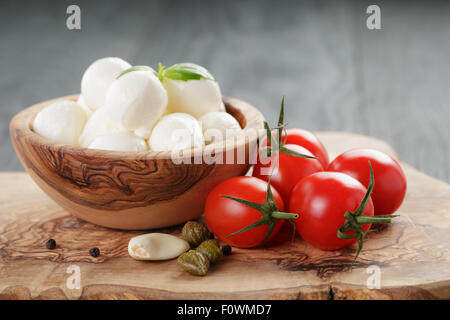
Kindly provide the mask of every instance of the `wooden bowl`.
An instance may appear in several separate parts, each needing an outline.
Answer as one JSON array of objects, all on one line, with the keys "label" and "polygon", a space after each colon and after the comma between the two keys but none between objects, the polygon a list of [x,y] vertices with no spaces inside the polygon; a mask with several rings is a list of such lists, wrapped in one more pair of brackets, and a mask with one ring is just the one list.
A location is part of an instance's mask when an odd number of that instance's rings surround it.
[{"label": "wooden bowl", "polygon": [[[250,151],[256,144],[256,135],[238,135],[235,145],[221,143],[214,154],[225,157],[225,152],[245,150],[244,163],[224,164],[207,164],[203,161],[198,165],[192,160],[214,145],[191,149],[191,163],[175,164],[171,159],[171,152],[141,152],[137,153],[97,150],[53,143],[36,134],[32,129],[32,122],[37,112],[46,106],[57,101],[69,99],[76,100],[78,96],[72,95],[43,102],[32,106],[20,112],[10,122],[10,134],[14,148],[22,164],[33,179],[43,191],[62,207],[79,218],[100,225],[113,228],[133,230],[165,227],[182,223],[199,217],[203,214],[204,204],[209,191],[217,184],[229,178],[245,174],[250,167],[249,160]],[[240,100],[232,98],[224,98],[226,110],[238,120],[244,132],[254,131],[263,128],[264,117],[256,108]]]}]

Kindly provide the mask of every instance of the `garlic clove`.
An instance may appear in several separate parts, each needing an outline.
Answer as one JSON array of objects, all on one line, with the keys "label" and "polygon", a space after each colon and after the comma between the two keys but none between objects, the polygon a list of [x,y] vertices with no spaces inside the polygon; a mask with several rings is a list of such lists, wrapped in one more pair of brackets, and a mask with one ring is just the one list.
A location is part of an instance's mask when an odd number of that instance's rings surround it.
[{"label": "garlic clove", "polygon": [[80,105],[73,101],[66,100],[62,101],[56,102],[47,106],[37,114],[33,122],[33,130],[43,137],[51,141],[58,143],[72,145],[76,145],[79,136],[82,131],[87,119],[85,113]]},{"label": "garlic clove", "polygon": [[106,57],[95,61],[87,68],[82,77],[81,84],[81,92],[88,106],[94,110],[104,106],[105,102],[106,93],[109,87],[120,73],[132,66],[129,63],[117,57]]},{"label": "garlic clove", "polygon": [[109,132],[99,136],[95,138],[92,142],[88,147],[90,149],[95,149],[115,151],[132,152],[141,152],[149,150],[147,144],[144,140],[129,132],[123,131],[118,131],[116,132]]},{"label": "garlic clove", "polygon": [[204,145],[204,140],[201,128],[197,120],[190,115],[185,113],[171,113],[161,119],[155,126],[149,139],[149,146],[152,151],[167,151],[180,150],[192,147],[199,147]]},{"label": "garlic clove", "polygon": [[148,233],[131,238],[128,245],[128,252],[131,257],[137,260],[167,260],[176,258],[186,251],[190,248],[189,244],[185,241],[175,236],[163,233]]}]

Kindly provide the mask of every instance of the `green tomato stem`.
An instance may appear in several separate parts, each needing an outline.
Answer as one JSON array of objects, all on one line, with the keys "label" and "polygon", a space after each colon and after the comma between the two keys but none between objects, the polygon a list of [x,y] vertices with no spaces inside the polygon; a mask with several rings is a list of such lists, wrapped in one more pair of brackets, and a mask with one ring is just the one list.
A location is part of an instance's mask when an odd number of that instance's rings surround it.
[{"label": "green tomato stem", "polygon": [[355,218],[358,224],[363,224],[376,223],[392,223],[392,220],[390,219],[397,216],[384,217],[386,216],[357,216]]},{"label": "green tomato stem", "polygon": [[273,218],[280,219],[294,219],[299,217],[299,215],[298,214],[282,212],[279,211],[275,211],[271,214]]}]

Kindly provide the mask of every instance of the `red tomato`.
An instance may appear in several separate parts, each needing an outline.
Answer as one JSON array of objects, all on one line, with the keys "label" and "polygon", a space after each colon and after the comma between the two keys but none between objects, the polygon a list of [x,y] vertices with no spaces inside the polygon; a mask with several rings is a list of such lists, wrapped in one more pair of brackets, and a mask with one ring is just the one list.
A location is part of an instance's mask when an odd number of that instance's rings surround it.
[{"label": "red tomato", "polygon": [[[239,203],[231,199],[222,197],[222,195],[230,196],[261,204],[265,203],[266,198],[267,182],[254,177],[245,176],[241,176],[226,180],[215,187],[208,195],[205,206],[205,216],[208,227],[213,234],[221,240],[233,246],[243,248],[249,248],[259,245],[265,237],[268,231],[268,225],[259,226],[247,231],[232,236],[227,238],[227,236],[248,226],[258,221],[262,218],[261,212],[244,204]],[[280,212],[284,210],[284,203],[279,193],[275,188],[271,187],[274,199]],[[275,226],[269,240],[275,236],[279,231],[284,221],[280,219],[276,221]]]},{"label": "red tomato", "polygon": [[[321,172],[309,176],[301,180],[293,189],[289,205],[290,212],[299,214],[299,218],[295,219],[296,229],[300,236],[313,246],[323,250],[334,250],[351,245],[357,241],[357,238],[347,239],[342,239],[337,236],[338,229],[343,225],[346,220],[343,214],[347,211],[353,212],[358,208],[368,190],[357,180],[345,174],[333,172]],[[373,216],[374,212],[372,200],[370,198],[363,212],[363,216]],[[371,223],[362,225],[363,230],[367,231],[371,228]],[[354,234],[354,231],[348,231],[344,234]]]},{"label": "red tomato", "polygon": [[393,158],[382,152],[371,149],[355,149],[343,153],[331,162],[327,170],[345,173],[351,176],[359,181],[367,187],[369,183],[369,173],[368,160],[372,163],[375,185],[371,196],[374,205],[375,215],[385,215],[394,213],[400,206],[405,196],[407,184],[405,175],[399,164]]},{"label": "red tomato", "polygon": [[[271,185],[280,192],[285,203],[289,203],[290,194],[293,187],[303,178],[317,172],[323,171],[324,169],[318,159],[304,158],[279,153],[279,158],[276,163],[277,167],[275,168],[271,178]],[[260,160],[255,164],[252,175],[263,180],[268,181],[270,176],[270,167],[274,165],[276,155],[272,155],[270,159],[266,159],[262,164]],[[303,147],[296,145],[284,145],[285,148],[307,155],[314,156],[311,152]]]},{"label": "red tomato", "polygon": [[[282,142],[286,137],[287,133],[287,139],[284,144],[292,144],[301,146],[305,148],[311,152],[320,162],[325,169],[328,166],[329,160],[328,154],[326,148],[318,138],[311,132],[303,129],[297,128],[290,128],[283,131],[282,138]],[[265,140],[262,145],[265,145]]]}]

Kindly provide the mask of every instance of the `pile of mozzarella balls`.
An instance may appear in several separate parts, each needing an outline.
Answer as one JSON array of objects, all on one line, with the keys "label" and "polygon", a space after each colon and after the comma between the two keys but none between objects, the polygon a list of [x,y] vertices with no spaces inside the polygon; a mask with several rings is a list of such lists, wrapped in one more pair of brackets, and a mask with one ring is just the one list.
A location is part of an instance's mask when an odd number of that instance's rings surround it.
[{"label": "pile of mozzarella balls", "polygon": [[[228,138],[232,134],[238,134],[241,128],[237,120],[225,111],[219,86],[210,73],[203,67],[190,63],[180,63],[166,69],[160,65],[159,73],[146,66],[132,66],[127,62],[117,57],[106,57],[93,62],[84,73],[81,82],[81,94],[76,102],[69,100],[61,101],[48,105],[37,114],[33,122],[33,130],[43,137],[56,143],[65,144],[87,148],[131,152],[179,150],[203,145],[218,141],[220,136]],[[173,134],[176,129],[185,133],[185,137]],[[207,134],[212,131],[220,134]]]}]

